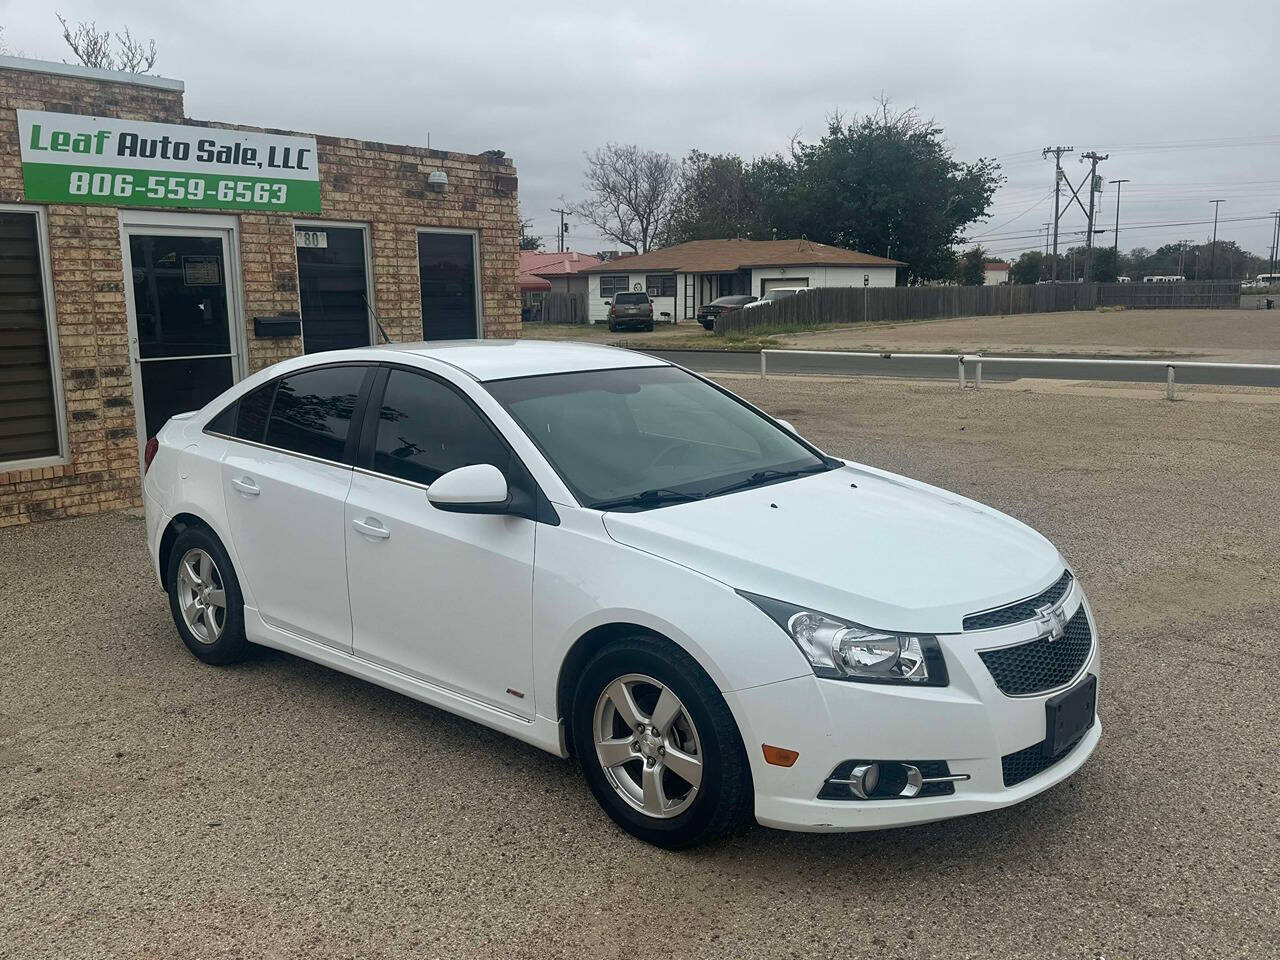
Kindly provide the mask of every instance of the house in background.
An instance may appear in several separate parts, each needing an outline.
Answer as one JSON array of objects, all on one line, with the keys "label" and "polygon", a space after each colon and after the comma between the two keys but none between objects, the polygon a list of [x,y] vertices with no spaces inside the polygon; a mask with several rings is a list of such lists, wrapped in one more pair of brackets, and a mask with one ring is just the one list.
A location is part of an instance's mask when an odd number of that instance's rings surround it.
[{"label": "house in background", "polygon": [[621,291],[646,291],[654,301],[655,317],[677,321],[694,319],[699,307],[721,296],[747,293],[758,297],[776,287],[827,287],[896,286],[898,270],[906,263],[800,239],[759,241],[740,239],[694,241],[605,262],[583,269],[588,281],[587,296],[589,322],[600,323],[607,321],[607,301]]},{"label": "house in background", "polygon": [[1009,263],[1001,261],[984,262],[984,285],[999,285],[1009,281],[1011,267]]},{"label": "house in background", "polygon": [[520,251],[520,286],[522,306],[522,316],[525,320],[539,319],[540,309],[550,293],[577,298],[585,309],[588,287],[587,280],[582,271],[589,267],[597,266],[602,262],[598,257],[574,251],[567,251],[560,253],[549,253],[538,251]]}]

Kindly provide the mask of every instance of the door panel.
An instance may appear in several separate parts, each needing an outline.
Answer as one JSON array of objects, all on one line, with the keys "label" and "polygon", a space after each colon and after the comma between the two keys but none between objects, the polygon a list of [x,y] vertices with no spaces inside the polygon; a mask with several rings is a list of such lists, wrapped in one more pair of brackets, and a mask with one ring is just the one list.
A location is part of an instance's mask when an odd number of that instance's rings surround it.
[{"label": "door panel", "polygon": [[144,228],[130,228],[127,239],[127,266],[132,288],[133,359],[138,368],[134,386],[140,393],[142,440],[155,435],[171,415],[197,408],[232,385],[236,377],[227,282],[227,259],[225,234],[208,232],[179,235],[168,232],[149,232]]},{"label": "door panel", "polygon": [[[346,509],[347,558],[355,655],[454,690],[528,719],[533,716],[531,624],[535,523],[524,518],[450,513],[431,507],[423,487],[357,471],[353,476]],[[361,526],[385,529],[386,535],[372,535]]]},{"label": "door panel", "polygon": [[351,649],[351,623],[347,589],[343,506],[351,483],[352,469],[231,441],[222,462],[221,472],[235,552],[261,616],[270,624],[349,653]]}]

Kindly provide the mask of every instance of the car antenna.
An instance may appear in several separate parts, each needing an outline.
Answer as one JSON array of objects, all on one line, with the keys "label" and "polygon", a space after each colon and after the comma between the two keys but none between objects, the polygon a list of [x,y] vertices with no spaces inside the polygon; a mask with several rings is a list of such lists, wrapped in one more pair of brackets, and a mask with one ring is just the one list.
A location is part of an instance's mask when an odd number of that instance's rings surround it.
[{"label": "car antenna", "polygon": [[384,343],[392,343],[381,323],[367,297],[362,290],[361,296],[371,317],[373,318],[375,323]]}]

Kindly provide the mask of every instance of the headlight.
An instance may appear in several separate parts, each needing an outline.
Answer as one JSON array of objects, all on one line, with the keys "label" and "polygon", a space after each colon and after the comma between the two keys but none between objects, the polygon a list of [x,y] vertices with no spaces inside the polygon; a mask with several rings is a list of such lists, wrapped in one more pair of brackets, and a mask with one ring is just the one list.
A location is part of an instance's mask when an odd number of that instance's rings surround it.
[{"label": "headlight", "polygon": [[936,636],[901,634],[875,630],[819,612],[738,590],[740,595],[758,607],[785,631],[809,661],[816,675],[833,679],[928,686],[946,686],[948,679],[944,660]]}]

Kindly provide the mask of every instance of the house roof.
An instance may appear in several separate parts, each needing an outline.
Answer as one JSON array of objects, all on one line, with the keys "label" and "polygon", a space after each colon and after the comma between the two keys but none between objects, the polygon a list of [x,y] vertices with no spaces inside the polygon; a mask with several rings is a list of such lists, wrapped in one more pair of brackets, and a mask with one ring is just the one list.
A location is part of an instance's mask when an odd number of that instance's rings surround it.
[{"label": "house roof", "polygon": [[783,266],[856,266],[903,267],[905,263],[894,260],[801,239],[763,241],[740,239],[692,241],[638,255],[623,257],[584,269],[582,273],[603,273],[649,271],[696,273],[729,272],[741,269]]},{"label": "house roof", "polygon": [[984,270],[991,271],[1007,271],[1011,269],[1011,265],[1009,263],[1001,261],[996,261],[992,262],[984,262]]},{"label": "house roof", "polygon": [[520,251],[520,272],[543,277],[574,275],[589,267],[597,265],[601,262],[597,257],[575,251],[568,251],[561,253],[553,253],[537,251]]}]

